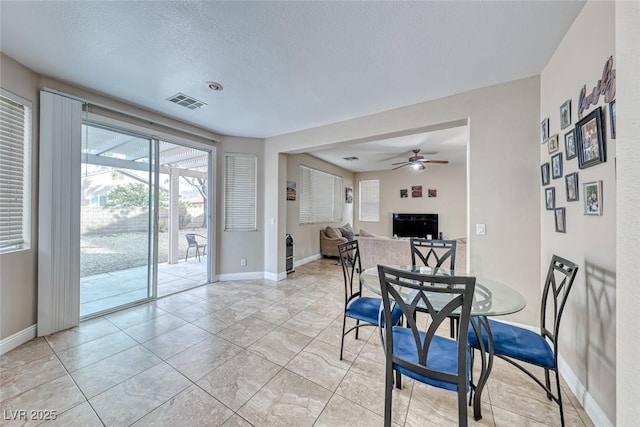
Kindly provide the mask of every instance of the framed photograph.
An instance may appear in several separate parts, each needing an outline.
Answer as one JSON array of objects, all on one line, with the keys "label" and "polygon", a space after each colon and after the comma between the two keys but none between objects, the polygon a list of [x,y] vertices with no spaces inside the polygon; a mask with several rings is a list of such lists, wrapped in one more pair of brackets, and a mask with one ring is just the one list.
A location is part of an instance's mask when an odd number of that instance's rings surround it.
[{"label": "framed photograph", "polygon": [[542,186],[545,186],[550,184],[550,165],[548,162],[541,165],[541,174]]},{"label": "framed photograph", "polygon": [[433,197],[437,197],[437,189],[428,189],[428,196],[429,198]]},{"label": "framed photograph", "polygon": [[553,179],[557,179],[562,177],[563,175],[562,164],[562,153],[559,153],[551,157],[551,175]]},{"label": "framed photograph", "polygon": [[422,196],[422,186],[412,186],[411,189],[412,193],[411,193],[413,198],[421,198]]},{"label": "framed photograph", "polygon": [[602,180],[583,184],[584,215],[602,215]]},{"label": "framed photograph", "polygon": [[292,181],[287,181],[287,193],[286,200],[289,201],[295,201],[296,199],[296,182]]},{"label": "framed photograph", "polygon": [[549,138],[548,143],[548,150],[549,154],[556,152],[559,148],[558,139],[558,134],[555,134]]},{"label": "framed photograph", "polygon": [[554,208],[555,224],[555,231],[557,232],[566,233],[566,227],[565,208],[556,208],[555,210]]},{"label": "framed photograph", "polygon": [[615,100],[610,103],[609,104],[609,109],[610,127],[610,131],[611,139],[616,139],[616,102]]},{"label": "framed photograph", "polygon": [[575,129],[573,129],[564,135],[566,160],[568,160],[576,157],[577,153],[575,141]]},{"label": "framed photograph", "polygon": [[571,101],[570,99],[564,102],[560,108],[560,117],[561,129],[564,129],[568,127],[571,123]]},{"label": "framed photograph", "polygon": [[408,198],[408,189],[401,189],[400,192],[400,197],[403,198]]},{"label": "framed photograph", "polygon": [[573,201],[579,201],[578,180],[578,176],[577,172],[574,172],[565,176],[566,188],[566,198],[568,202]]},{"label": "framed photograph", "polygon": [[598,107],[578,122],[576,124],[576,145],[578,153],[578,161],[580,170],[606,161],[606,150],[602,126],[602,108]]},{"label": "framed photograph", "polygon": [[555,187],[545,188],[545,204],[546,210],[554,210],[555,208]]},{"label": "framed photograph", "polygon": [[354,189],[346,187],[348,188],[345,188],[345,202],[348,203],[353,203],[353,190]]},{"label": "framed photograph", "polygon": [[540,127],[541,135],[541,141],[542,143],[546,142],[549,138],[549,118],[545,118],[541,123]]}]

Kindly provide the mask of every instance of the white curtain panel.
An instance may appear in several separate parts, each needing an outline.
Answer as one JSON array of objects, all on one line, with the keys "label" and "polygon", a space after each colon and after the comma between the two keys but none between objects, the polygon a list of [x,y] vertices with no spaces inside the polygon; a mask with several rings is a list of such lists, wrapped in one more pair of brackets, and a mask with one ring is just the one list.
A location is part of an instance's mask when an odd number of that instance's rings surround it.
[{"label": "white curtain panel", "polygon": [[43,336],[79,325],[80,305],[80,195],[82,102],[41,90],[40,99],[39,189],[38,276],[38,318],[37,335]]}]

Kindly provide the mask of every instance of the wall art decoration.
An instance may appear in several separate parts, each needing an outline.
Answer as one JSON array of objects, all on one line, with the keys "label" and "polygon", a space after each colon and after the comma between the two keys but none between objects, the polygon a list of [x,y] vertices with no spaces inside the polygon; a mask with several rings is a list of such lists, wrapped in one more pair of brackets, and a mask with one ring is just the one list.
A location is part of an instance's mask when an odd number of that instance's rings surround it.
[{"label": "wall art decoration", "polygon": [[575,129],[573,129],[564,135],[565,147],[565,155],[567,160],[577,157],[577,152],[575,138]]},{"label": "wall art decoration", "polygon": [[560,117],[561,129],[564,129],[568,127],[571,123],[571,101],[570,99],[564,102],[560,108]]},{"label": "wall art decoration", "polygon": [[437,197],[437,189],[428,189],[428,196],[429,198],[434,197],[434,198]]},{"label": "wall art decoration", "polygon": [[575,128],[576,132],[576,145],[578,153],[578,161],[580,170],[606,161],[606,150],[602,126],[602,110],[599,106],[577,123]]},{"label": "wall art decoration", "polygon": [[566,197],[567,201],[578,201],[579,199],[578,180],[578,176],[577,172],[565,175],[566,191]]},{"label": "wall art decoration", "polygon": [[550,181],[550,166],[549,162],[547,162],[542,165],[541,166],[541,176],[542,186],[544,186],[549,185]]},{"label": "wall art decoration", "polygon": [[412,186],[411,189],[412,193],[411,193],[413,198],[421,198],[422,196],[422,186]]},{"label": "wall art decoration", "polygon": [[289,201],[295,201],[296,199],[296,182],[291,181],[287,181],[287,196],[286,200]]},{"label": "wall art decoration", "polygon": [[346,188],[345,189],[345,203],[349,203],[347,204],[353,203],[353,189],[348,187]]},{"label": "wall art decoration", "polygon": [[400,192],[400,197],[403,198],[408,198],[408,189],[401,189]]},{"label": "wall art decoration", "polygon": [[584,85],[580,92],[578,100],[578,118],[582,118],[582,114],[592,105],[597,105],[599,101],[600,96],[604,94],[604,99],[605,103],[610,103],[615,99],[616,85],[616,71],[613,67],[613,58],[611,55],[604,66],[602,76],[600,80],[598,80],[597,85],[592,89],[591,93],[587,95],[586,85]]},{"label": "wall art decoration", "polygon": [[557,151],[558,151],[559,147],[558,140],[558,134],[555,134],[549,138],[547,142],[549,155],[550,154],[551,154]]},{"label": "wall art decoration", "polygon": [[586,215],[602,215],[602,180],[584,183],[583,187],[584,213]]},{"label": "wall art decoration", "polygon": [[541,143],[545,143],[549,138],[549,118],[545,118],[541,123],[540,125],[541,137]]},{"label": "wall art decoration", "polygon": [[611,139],[616,139],[616,102],[614,99],[609,105],[609,116],[610,120],[609,125],[610,129]]},{"label": "wall art decoration", "polygon": [[546,210],[554,210],[555,208],[555,187],[545,188],[545,204]]},{"label": "wall art decoration", "polygon": [[557,208],[554,210],[555,220],[555,231],[557,232],[566,233],[566,223],[565,208]]},{"label": "wall art decoration", "polygon": [[559,153],[551,157],[551,175],[553,179],[557,179],[562,177],[563,176],[562,159],[562,153]]}]

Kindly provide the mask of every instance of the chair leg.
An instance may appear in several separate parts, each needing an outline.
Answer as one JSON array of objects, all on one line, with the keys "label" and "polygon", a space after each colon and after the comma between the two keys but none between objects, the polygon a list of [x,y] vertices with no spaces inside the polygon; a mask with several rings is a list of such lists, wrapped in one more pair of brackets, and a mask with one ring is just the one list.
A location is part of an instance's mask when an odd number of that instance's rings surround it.
[{"label": "chair leg", "polygon": [[565,425],[563,406],[562,400],[561,389],[560,378],[558,369],[556,369],[555,372],[556,376],[557,388],[558,407],[559,405],[561,423],[561,427],[564,427]]},{"label": "chair leg", "polygon": [[400,371],[396,369],[395,371],[396,375],[396,379],[395,384],[397,389],[401,389],[402,387],[402,375]]},{"label": "chair leg", "polygon": [[385,388],[385,401],[384,424],[385,427],[391,427],[392,423],[392,402],[393,380],[393,372],[390,365],[390,362],[388,362],[386,367]]},{"label": "chair leg", "polygon": [[547,369],[545,369],[545,382],[547,390],[546,393],[548,400],[553,400],[552,397],[552,395],[549,390],[551,390],[550,377],[549,370]]},{"label": "chair leg", "polygon": [[196,247],[196,253],[198,260],[199,263],[201,260],[199,248],[200,247]]},{"label": "chair leg", "polygon": [[340,358],[340,360],[343,360],[343,353],[344,341],[346,325],[346,316],[343,316],[343,321],[341,339]]},{"label": "chair leg", "polygon": [[188,259],[188,255],[190,246],[189,248],[188,246],[185,257],[185,263]]},{"label": "chair leg", "polygon": [[359,334],[359,330],[360,320],[356,320],[355,338],[357,341]]},{"label": "chair leg", "polygon": [[468,425],[467,415],[466,394],[466,383],[464,387],[458,386],[458,409],[459,427],[467,427]]}]

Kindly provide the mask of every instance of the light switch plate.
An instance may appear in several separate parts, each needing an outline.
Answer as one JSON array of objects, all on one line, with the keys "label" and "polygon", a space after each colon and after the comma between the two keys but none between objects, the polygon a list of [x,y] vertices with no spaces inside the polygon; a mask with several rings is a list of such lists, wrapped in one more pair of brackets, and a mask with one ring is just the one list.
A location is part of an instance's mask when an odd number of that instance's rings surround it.
[{"label": "light switch plate", "polygon": [[484,224],[476,224],[476,234],[479,235],[485,235],[486,233],[486,225]]}]

